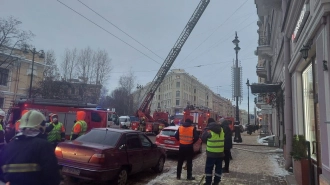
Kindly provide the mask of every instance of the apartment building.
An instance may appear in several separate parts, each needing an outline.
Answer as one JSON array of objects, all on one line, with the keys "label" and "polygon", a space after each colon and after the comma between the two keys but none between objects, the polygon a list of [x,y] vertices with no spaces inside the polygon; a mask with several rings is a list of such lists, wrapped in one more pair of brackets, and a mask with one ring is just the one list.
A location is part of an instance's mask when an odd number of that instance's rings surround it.
[{"label": "apartment building", "polygon": [[[32,54],[21,51],[22,50],[15,49],[11,55],[9,50],[8,51],[4,50],[0,55],[0,108],[7,111],[14,101],[14,100],[28,97],[30,83],[31,79],[32,65]],[[45,65],[44,64],[44,60],[43,56],[36,54],[34,58],[33,75],[32,85],[36,84],[39,81],[43,79],[43,73]]]},{"label": "apartment building", "polygon": [[[168,73],[160,86],[156,92],[152,101],[150,109],[152,113],[159,108],[163,111],[167,112],[171,115],[182,113],[188,104],[206,108],[210,109],[215,112],[221,115],[228,116],[233,115],[233,110],[231,101],[219,95],[214,93],[210,88],[200,82],[197,78],[192,75],[190,75],[182,69],[173,69]],[[134,102],[140,104],[150,84],[149,82],[142,90],[141,88],[134,92]]]},{"label": "apartment building", "polygon": [[309,142],[311,158],[311,169],[308,175],[313,184],[330,185],[330,124],[330,77],[328,69],[330,38],[330,2],[326,0],[255,0],[257,11],[259,18],[258,24],[259,28],[259,45],[256,53],[259,58],[256,72],[260,80],[258,84],[251,85],[251,89],[252,93],[259,93],[259,97],[260,101],[259,106],[263,106],[262,111],[266,118],[270,130],[276,137],[277,145],[284,148],[285,164],[286,168],[293,166],[295,176],[298,182],[301,175],[295,162],[290,155],[292,148],[293,135],[302,135]]}]

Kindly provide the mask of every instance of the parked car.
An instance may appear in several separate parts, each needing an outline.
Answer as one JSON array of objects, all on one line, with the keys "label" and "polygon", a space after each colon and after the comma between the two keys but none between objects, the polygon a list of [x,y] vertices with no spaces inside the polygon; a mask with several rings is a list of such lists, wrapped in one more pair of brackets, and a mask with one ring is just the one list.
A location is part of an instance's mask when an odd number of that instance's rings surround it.
[{"label": "parked car", "polygon": [[[170,127],[166,127],[156,136],[156,140],[155,144],[165,149],[169,153],[177,153],[179,150],[179,145],[180,145],[179,141],[176,140],[175,135],[175,134],[179,128],[179,126],[168,126]],[[202,141],[200,138],[196,143],[195,142],[193,147],[195,153],[201,153],[202,151]]]},{"label": "parked car", "polygon": [[61,143],[56,147],[55,152],[60,166],[64,175],[76,178],[97,181],[105,181],[114,180],[113,184],[124,185],[127,181],[128,175],[143,171],[143,170],[151,168],[156,172],[162,172],[166,156],[165,150],[152,143],[146,135],[138,131],[108,128],[96,128],[72,141],[69,141]]},{"label": "parked car", "polygon": [[131,121],[129,116],[120,116],[119,119],[120,127],[123,128],[130,128],[131,126]]}]

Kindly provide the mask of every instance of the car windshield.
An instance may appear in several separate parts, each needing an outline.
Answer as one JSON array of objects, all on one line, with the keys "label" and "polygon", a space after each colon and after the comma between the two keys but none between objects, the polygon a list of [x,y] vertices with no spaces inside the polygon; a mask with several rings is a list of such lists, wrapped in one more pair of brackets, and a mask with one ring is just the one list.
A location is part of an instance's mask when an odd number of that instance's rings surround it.
[{"label": "car windshield", "polygon": [[119,118],[119,121],[122,122],[126,122],[127,120],[127,118]]},{"label": "car windshield", "polygon": [[170,136],[174,136],[177,130],[162,130],[161,133],[161,135]]},{"label": "car windshield", "polygon": [[94,143],[103,145],[114,146],[115,146],[121,134],[117,132],[102,130],[100,130],[94,129],[84,135],[81,136],[76,139],[76,141]]}]

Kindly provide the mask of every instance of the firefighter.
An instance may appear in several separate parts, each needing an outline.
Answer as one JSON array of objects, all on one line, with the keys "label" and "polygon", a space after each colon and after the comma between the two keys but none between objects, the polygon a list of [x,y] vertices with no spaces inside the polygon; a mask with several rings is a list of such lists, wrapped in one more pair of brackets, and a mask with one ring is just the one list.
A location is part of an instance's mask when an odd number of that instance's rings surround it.
[{"label": "firefighter", "polygon": [[146,131],[145,130],[146,123],[145,122],[145,117],[141,117],[143,118],[140,120],[139,128],[140,126],[139,130],[142,132]]},{"label": "firefighter", "polygon": [[59,142],[65,141],[65,130],[64,125],[60,122],[58,120],[58,115],[54,114],[53,113],[50,117],[50,121],[49,125],[48,125],[46,130],[49,130],[48,134],[47,139],[54,147],[55,148]]},{"label": "firefighter", "polygon": [[207,143],[206,154],[207,155],[205,169],[205,177],[206,183],[203,184],[206,185],[211,185],[212,182],[213,171],[214,165],[215,167],[215,171],[214,175],[213,184],[212,185],[217,185],[219,184],[221,180],[222,166],[222,161],[224,156],[225,134],[220,124],[215,122],[214,118],[209,118],[208,121],[208,125],[204,130],[202,136],[202,141]]},{"label": "firefighter", "polygon": [[192,163],[193,153],[194,155],[193,145],[199,138],[198,134],[195,127],[192,126],[192,122],[190,119],[186,119],[185,122],[179,128],[175,135],[175,137],[179,142],[180,143],[179,150],[179,155],[177,167],[177,179],[180,180],[181,178],[181,174],[183,163],[186,159],[187,163],[187,180],[193,180],[196,178],[192,176]]},{"label": "firefighter", "polygon": [[224,159],[225,165],[223,169],[222,167],[222,173],[229,173],[229,165],[231,158],[232,139],[232,132],[229,126],[229,121],[224,119],[221,119],[220,122],[225,134],[224,152],[225,156]]},{"label": "firefighter", "polygon": [[3,120],[5,116],[5,112],[4,111],[0,109],[0,151],[1,151],[3,147],[5,142],[3,141],[5,141],[4,138],[4,129],[3,129],[4,127]]},{"label": "firefighter", "polygon": [[45,116],[41,112],[34,110],[30,110],[21,118],[21,122],[19,128],[21,132],[17,135],[14,140],[6,145],[0,156],[0,164],[1,168],[0,171],[1,177],[7,184],[20,185],[60,185],[60,176],[56,157],[53,149],[50,143],[37,137],[40,133],[44,132],[45,126]]},{"label": "firefighter", "polygon": [[73,127],[71,134],[70,140],[74,140],[78,137],[86,133],[87,129],[87,124],[84,120],[86,116],[86,113],[83,111],[77,111],[76,117],[76,121]]}]

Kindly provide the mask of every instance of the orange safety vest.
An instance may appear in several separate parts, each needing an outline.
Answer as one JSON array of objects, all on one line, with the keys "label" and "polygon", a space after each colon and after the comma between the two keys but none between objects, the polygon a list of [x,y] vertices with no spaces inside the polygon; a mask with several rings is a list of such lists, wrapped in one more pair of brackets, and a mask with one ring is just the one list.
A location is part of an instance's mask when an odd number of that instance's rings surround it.
[{"label": "orange safety vest", "polygon": [[179,129],[179,140],[180,144],[186,144],[184,145],[193,144],[193,132],[194,128],[193,126],[187,127],[180,126]]},{"label": "orange safety vest", "polygon": [[15,124],[15,132],[17,133],[19,131],[20,121],[19,119]]}]

